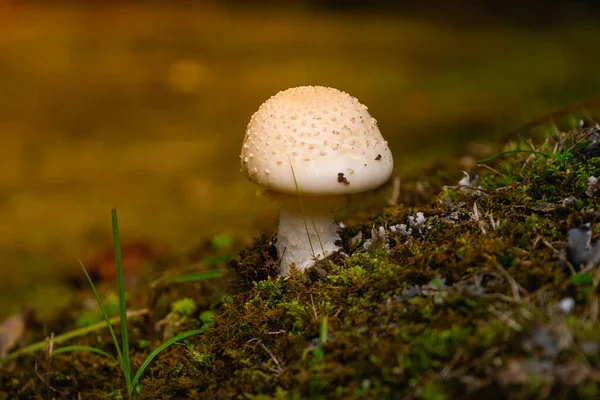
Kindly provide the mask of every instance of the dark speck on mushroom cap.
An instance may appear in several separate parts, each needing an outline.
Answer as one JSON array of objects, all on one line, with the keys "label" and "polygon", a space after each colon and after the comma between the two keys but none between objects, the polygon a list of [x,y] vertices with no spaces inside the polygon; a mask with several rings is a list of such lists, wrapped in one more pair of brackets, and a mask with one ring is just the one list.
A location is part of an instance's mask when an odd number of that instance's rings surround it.
[{"label": "dark speck on mushroom cap", "polygon": [[[290,165],[292,166],[301,192],[307,195],[322,195],[335,193],[346,194],[369,190],[380,186],[390,177],[393,167],[393,159],[387,143],[378,129],[377,122],[357,99],[344,92],[331,88],[316,86],[303,86],[282,91],[266,101],[252,117],[248,125],[240,156],[242,171],[252,181],[270,190],[286,193],[296,193],[296,186]],[[341,185],[336,181],[340,172],[344,173],[352,185]],[[377,159],[378,163],[368,162]]]}]

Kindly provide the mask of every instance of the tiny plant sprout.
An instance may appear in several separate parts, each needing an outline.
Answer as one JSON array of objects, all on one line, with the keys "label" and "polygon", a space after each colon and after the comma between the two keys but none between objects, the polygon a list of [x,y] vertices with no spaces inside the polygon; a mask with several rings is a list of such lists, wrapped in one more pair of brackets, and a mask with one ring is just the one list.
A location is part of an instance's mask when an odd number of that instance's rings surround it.
[{"label": "tiny plant sprout", "polygon": [[345,204],[345,196],[374,189],[384,184],[390,178],[393,168],[393,158],[387,143],[381,135],[375,119],[371,117],[366,107],[349,94],[332,88],[316,86],[303,86],[282,91],[267,100],[252,117],[248,125],[240,155],[241,169],[248,179],[264,188],[268,197],[281,205],[279,225],[276,245],[280,264],[280,275],[288,276],[292,262],[300,270],[310,267],[316,260],[326,257],[340,249],[336,243],[340,238],[333,214]]}]

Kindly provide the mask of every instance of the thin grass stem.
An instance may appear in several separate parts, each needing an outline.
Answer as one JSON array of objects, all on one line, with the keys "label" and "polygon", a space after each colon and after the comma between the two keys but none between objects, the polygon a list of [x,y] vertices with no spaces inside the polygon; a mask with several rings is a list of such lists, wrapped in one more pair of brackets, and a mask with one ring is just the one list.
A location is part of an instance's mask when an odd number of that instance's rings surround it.
[{"label": "thin grass stem", "polygon": [[328,316],[326,315],[322,317],[320,329],[319,343],[319,347],[323,348],[322,347],[325,342],[326,344],[328,333]]},{"label": "thin grass stem", "polygon": [[176,342],[187,338],[191,336],[197,335],[202,333],[207,329],[197,329],[195,330],[191,330],[177,335],[161,344],[161,345],[152,351],[149,355],[144,361],[137,371],[132,381],[132,388],[138,385],[142,374],[147,367],[154,358],[162,351]]},{"label": "thin grass stem", "polygon": [[122,363],[128,394],[131,395],[133,391],[131,376],[130,350],[129,349],[128,330],[126,304],[122,258],[117,213],[116,208],[112,208],[111,212],[113,240],[117,277],[118,290],[119,306],[121,321]]},{"label": "thin grass stem", "polygon": [[80,259],[76,257],[79,263],[82,268],[87,280],[91,287],[93,292],[101,311],[107,325],[113,341],[117,353],[118,359],[121,364],[123,369],[124,360],[115,332],[113,328],[108,314],[105,309],[95,286],[85,267]]},{"label": "thin grass stem", "polygon": [[76,351],[89,351],[103,356],[115,362],[119,362],[116,358],[110,354],[100,349],[93,347],[89,346],[77,345],[70,345],[72,346],[67,346],[59,348],[53,351],[51,355],[53,356],[59,354]]},{"label": "thin grass stem", "polygon": [[507,154],[518,153],[532,153],[534,154],[543,156],[547,158],[550,156],[547,154],[535,151],[519,149],[513,149],[515,150],[511,150],[500,152],[488,157],[477,161],[479,163],[484,163],[492,160],[496,158]]},{"label": "thin grass stem", "polygon": [[[304,224],[307,236],[313,257],[313,259],[316,258],[316,257],[310,236],[307,223],[306,221],[306,217],[299,187],[293,166],[290,161],[291,172],[292,170],[293,177],[295,184],[296,190],[298,197]],[[314,222],[313,220],[313,224],[314,226]]]},{"label": "thin grass stem", "polygon": [[[320,234],[317,229],[316,225],[314,221],[314,218],[310,218],[313,228],[315,232],[320,246],[322,251],[323,257],[324,260],[326,258],[326,254],[322,241],[320,237]],[[314,254],[313,257],[315,257]],[[315,261],[317,261],[316,258]]]}]

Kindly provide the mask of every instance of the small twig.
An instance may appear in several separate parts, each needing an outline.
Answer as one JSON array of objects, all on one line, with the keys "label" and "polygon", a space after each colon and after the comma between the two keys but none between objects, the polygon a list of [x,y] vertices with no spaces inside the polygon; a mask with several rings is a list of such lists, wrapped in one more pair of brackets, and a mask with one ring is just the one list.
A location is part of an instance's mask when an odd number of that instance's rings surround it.
[{"label": "small twig", "polygon": [[514,298],[501,293],[484,293],[479,296],[486,298],[494,298],[502,300],[512,304],[519,304],[519,302],[514,299]]},{"label": "small twig", "polygon": [[463,355],[463,351],[462,350],[458,350],[452,360],[441,370],[440,375],[442,378],[446,378],[450,372],[458,362],[462,356]]},{"label": "small twig", "polygon": [[48,352],[48,355],[52,355],[54,346],[54,339],[55,335],[54,332],[51,332],[49,339],[47,354]]},{"label": "small twig", "polygon": [[42,374],[39,373],[38,368],[38,362],[37,359],[34,365],[34,371],[36,375],[42,382],[45,385],[47,389],[47,398],[50,398],[49,391],[51,390],[62,395],[62,393],[58,390],[49,385],[47,378],[44,376],[48,374],[49,373],[45,372]]},{"label": "small twig", "polygon": [[503,322],[507,324],[508,326],[517,331],[521,331],[522,330],[522,326],[517,322],[513,319],[498,310],[491,305],[487,307],[488,311],[494,315]]},{"label": "small twig", "polygon": [[540,147],[536,148],[533,144],[531,137],[527,143],[531,149],[533,149],[534,152],[529,155],[523,164],[523,165],[520,170],[524,170],[527,165],[530,161],[534,159],[536,155],[546,155],[547,158],[547,155],[539,150],[547,144],[548,144],[549,138],[546,138]]},{"label": "small twig", "polygon": [[491,224],[493,230],[496,230],[499,225],[494,219],[493,214],[490,210],[490,213],[488,215],[490,220],[490,224]]},{"label": "small twig", "polygon": [[576,275],[577,273],[574,267],[571,262],[566,259],[563,260],[563,261],[569,270],[569,271],[572,275]]},{"label": "small twig", "polygon": [[47,391],[46,395],[49,400],[50,396],[51,381],[52,371],[52,356],[54,345],[54,332],[51,332],[48,341],[46,358],[45,373],[44,372],[46,383],[45,381],[46,387],[46,392]]},{"label": "small twig", "polygon": [[446,189],[450,189],[459,190],[465,188],[473,190],[479,190],[483,192],[490,192],[494,190],[492,190],[483,188],[478,186],[474,186],[462,184],[458,185],[444,185],[443,188]]},{"label": "small twig", "polygon": [[445,189],[449,189],[460,190],[461,188],[465,188],[473,190],[477,190],[486,193],[493,193],[502,191],[510,189],[517,186],[519,186],[522,184],[517,182],[517,183],[512,184],[497,188],[493,189],[490,189],[484,188],[480,186],[462,185],[444,185],[443,188]]},{"label": "small twig", "polygon": [[587,273],[592,271],[598,264],[598,262],[589,262],[580,268],[580,273]]},{"label": "small twig", "polygon": [[270,357],[276,365],[278,367],[273,371],[277,374],[279,374],[285,371],[285,370],[278,359],[270,349],[261,342],[263,341],[258,342],[263,349]]},{"label": "small twig", "polygon": [[540,234],[538,232],[538,236],[537,239],[546,247],[550,249],[557,255],[561,252],[555,248]]},{"label": "small twig", "polygon": [[526,294],[528,294],[527,290],[520,285],[516,281],[503,267],[496,262],[491,263],[509,283],[511,287],[512,294],[516,302],[520,302],[521,298],[519,292]]},{"label": "small twig", "polygon": [[477,204],[476,200],[473,204],[473,212],[472,217],[477,223],[479,227],[484,235],[487,233],[484,227],[484,225],[483,221],[481,221],[479,217],[479,213],[477,205]]},{"label": "small twig", "polygon": [[44,367],[44,371],[43,375],[38,372],[38,361],[35,362],[34,367],[34,371],[36,375],[43,383],[46,387],[46,398],[49,399],[51,398],[51,391],[62,394],[63,393],[51,386],[51,377],[52,373],[51,369],[52,357],[51,357],[53,349],[54,341],[54,333],[52,332],[49,337],[45,339],[44,343],[46,344],[46,362]]},{"label": "small twig", "polygon": [[526,159],[523,164],[521,168],[522,171],[526,168],[529,163],[529,162],[535,158],[537,154],[532,152]]},{"label": "small twig", "polygon": [[490,192],[498,192],[506,190],[519,186],[521,186],[521,184],[522,183],[519,182],[515,183],[501,187],[494,189],[490,190]]},{"label": "small twig", "polygon": [[539,148],[535,148],[531,139],[527,143],[530,147],[530,148],[534,150],[527,158],[523,164],[521,170],[524,170],[528,163],[533,159],[539,154],[544,154],[538,150],[542,148],[548,143],[549,139],[548,137],[544,142]]},{"label": "small twig", "polygon": [[556,258],[565,265],[571,274],[573,275],[577,274],[576,270],[570,261],[565,257],[564,253],[558,250],[541,235],[542,234],[537,233],[538,235],[536,241],[538,240],[546,247],[552,250]]},{"label": "small twig", "polygon": [[501,176],[505,176],[506,177],[507,175],[493,168],[486,164],[479,164],[475,165],[478,167],[482,167],[487,169]]},{"label": "small twig", "polygon": [[581,143],[586,140],[593,134],[597,132],[597,131],[596,127],[590,127],[584,137],[579,140],[575,143],[568,149],[567,148],[566,152],[570,152],[575,148]]},{"label": "small twig", "polygon": [[316,309],[313,298],[312,294],[311,292],[310,297],[311,303],[315,318],[318,318],[317,310]]}]

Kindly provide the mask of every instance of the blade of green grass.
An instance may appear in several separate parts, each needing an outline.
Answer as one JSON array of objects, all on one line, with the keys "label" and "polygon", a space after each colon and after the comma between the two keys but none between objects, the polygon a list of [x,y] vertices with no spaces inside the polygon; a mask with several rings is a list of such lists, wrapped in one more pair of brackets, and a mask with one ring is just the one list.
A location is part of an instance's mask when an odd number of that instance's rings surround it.
[{"label": "blade of green grass", "polygon": [[123,365],[123,356],[119,344],[117,340],[116,335],[109,318],[108,314],[105,309],[98,293],[94,284],[85,267],[80,259],[76,257],[79,263],[82,268],[87,280],[91,287],[98,304],[100,308],[107,325],[115,346],[119,362]]},{"label": "blade of green grass", "polygon": [[[290,164],[296,189],[300,203],[306,230],[308,236],[308,228],[306,224],[306,220],[303,207],[298,183],[296,179],[295,172],[290,162]],[[325,260],[327,256],[319,233],[313,218],[310,218],[313,228],[318,240],[320,247],[322,251],[323,259]],[[309,241],[311,248],[313,256],[315,262],[317,261],[316,256],[314,252],[312,244],[310,240],[310,235],[309,237]]]},{"label": "blade of green grass", "polygon": [[319,340],[318,347],[312,351],[313,355],[318,363],[322,363],[325,353],[323,349],[323,345],[327,342],[328,326],[328,316],[323,316],[320,323]]},{"label": "blade of green grass", "polygon": [[194,330],[191,330],[177,335],[161,344],[160,346],[153,350],[140,366],[132,380],[132,388],[136,387],[139,383],[141,376],[152,360],[162,351],[176,342],[187,338],[191,336],[197,335],[202,333],[207,329],[198,329]]},{"label": "blade of green grass", "polygon": [[307,236],[311,250],[311,254],[313,255],[313,258],[317,258],[316,257],[310,236],[307,223],[306,221],[304,208],[299,187],[293,166],[290,161],[290,166],[295,184],[296,190],[298,197],[302,215],[303,215],[303,221],[304,223]]},{"label": "blade of green grass", "polygon": [[122,362],[122,365],[128,392],[131,395],[133,388],[131,384],[131,369],[129,345],[128,334],[128,328],[126,312],[126,305],[122,259],[119,230],[118,225],[117,211],[115,207],[111,211],[113,241],[117,274],[118,291],[119,305],[121,321]]},{"label": "blade of green grass", "polygon": [[235,253],[223,253],[225,254],[214,255],[216,256],[207,257],[206,259],[202,260],[201,264],[205,266],[215,266],[219,264],[225,263],[231,260],[235,257]]},{"label": "blade of green grass", "polygon": [[328,316],[323,316],[322,320],[321,321],[320,332],[319,341],[319,345],[321,348],[325,342],[326,344],[328,333]]},{"label": "blade of green grass", "polygon": [[574,152],[581,149],[586,147],[594,141],[591,140],[587,140],[582,142],[577,143],[567,150],[569,152]]},{"label": "blade of green grass", "polygon": [[526,140],[525,138],[520,135],[519,134],[519,138],[531,151],[532,152],[537,152],[537,150],[533,147],[531,143]]},{"label": "blade of green grass", "polygon": [[119,362],[115,357],[108,353],[95,347],[79,345],[73,345],[71,346],[67,346],[59,348],[53,351],[52,354],[53,355],[76,351],[89,351],[103,356],[110,359],[115,362]]},{"label": "blade of green grass", "polygon": [[477,161],[479,163],[484,163],[492,160],[496,158],[507,154],[518,153],[532,153],[538,155],[544,156],[545,157],[549,157],[547,154],[535,151],[518,149],[513,149],[515,150],[511,150],[500,152],[488,157]]}]

